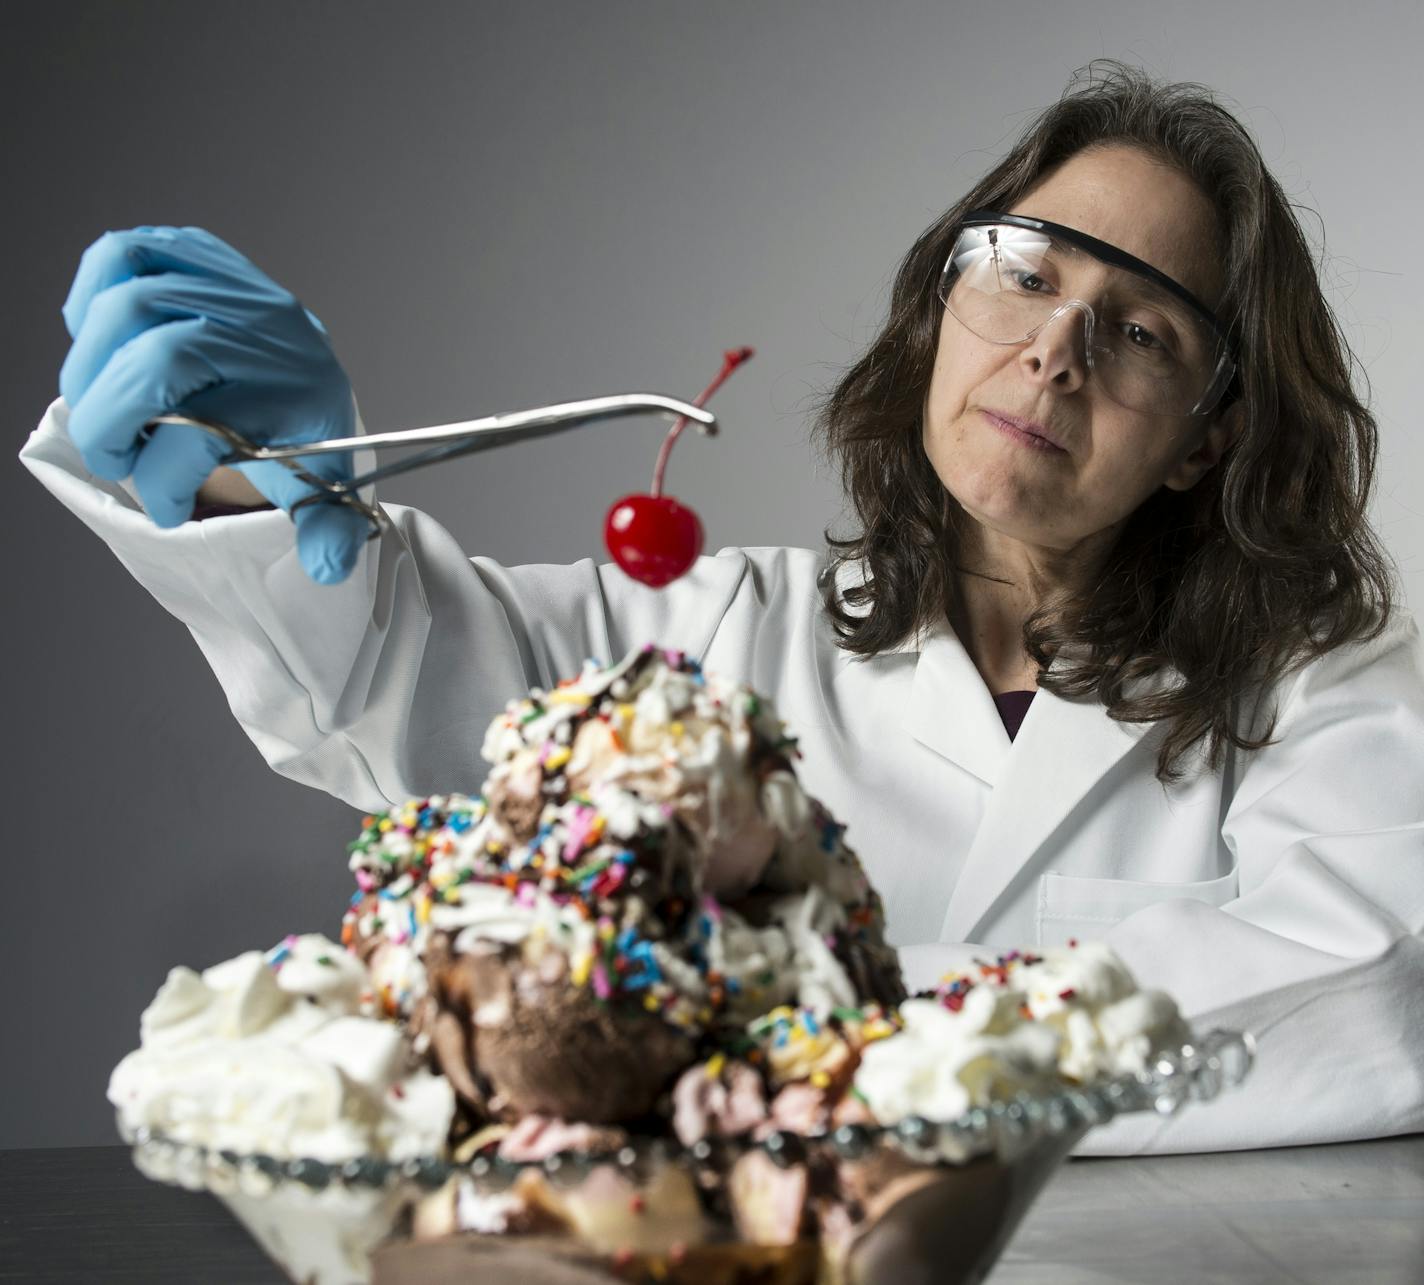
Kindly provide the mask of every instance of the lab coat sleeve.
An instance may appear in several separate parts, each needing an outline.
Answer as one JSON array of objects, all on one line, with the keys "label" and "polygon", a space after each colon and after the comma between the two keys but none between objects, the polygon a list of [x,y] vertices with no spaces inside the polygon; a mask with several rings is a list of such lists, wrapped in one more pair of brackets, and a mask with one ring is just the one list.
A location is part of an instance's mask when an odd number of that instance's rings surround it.
[{"label": "lab coat sleeve", "polygon": [[657,592],[632,581],[616,568],[585,560],[564,566],[503,567],[486,558],[469,558],[437,521],[413,509],[388,505],[391,530],[366,545],[354,573],[340,586],[320,586],[307,579],[298,562],[290,520],[277,510],[214,518],[160,531],[125,488],[92,477],[66,434],[67,408],[57,400],[26,444],[20,458],[48,489],[104,540],[139,582],[190,630],[225,691],[235,717],[274,770],[369,810],[433,791],[476,790],[488,769],[479,756],[484,729],[509,699],[577,672],[588,656],[610,661],[649,641],[702,656],[744,579],[748,557],[736,548],[699,560],[691,574]]},{"label": "lab coat sleeve", "polygon": [[1424,770],[1424,654],[1413,618],[1402,612],[1379,639],[1340,648],[1297,672],[1280,704],[1277,743],[1249,755],[1223,820],[1221,836],[1237,862],[1238,897],[1220,907],[1180,900],[1154,904],[1123,919],[1105,935],[1143,984],[1172,993],[1199,1032],[1216,1026],[1252,1032],[1258,1045],[1256,1066],[1244,1085],[1207,1105],[1189,1105],[1176,1117],[1129,1116],[1089,1135],[1078,1154],[1199,1151],[1326,1143],[1408,1133],[1424,1129]]}]

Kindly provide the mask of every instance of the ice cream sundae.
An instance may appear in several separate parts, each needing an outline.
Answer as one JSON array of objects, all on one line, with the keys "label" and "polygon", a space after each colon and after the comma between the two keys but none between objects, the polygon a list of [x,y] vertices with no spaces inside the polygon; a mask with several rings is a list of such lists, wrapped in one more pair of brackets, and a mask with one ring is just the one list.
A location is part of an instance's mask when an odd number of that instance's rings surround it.
[{"label": "ice cream sundae", "polygon": [[[797,744],[765,699],[680,655],[650,647],[510,702],[484,737],[490,772],[478,793],[432,795],[366,818],[349,854],[357,887],[342,922],[342,945],[300,937],[199,974],[176,969],[143,1019],[143,1046],[116,1069],[110,1090],[127,1134],[161,1134],[220,1152],[328,1162],[331,1174],[355,1178],[362,1158],[393,1178],[366,1207],[363,1236],[344,1239],[345,1266],[291,1249],[295,1227],[255,1229],[296,1279],[403,1281],[656,1279],[701,1282],[915,1279],[958,1261],[971,1273],[999,1245],[1034,1184],[1006,1181],[987,1111],[1133,1073],[1190,1035],[1167,996],[1142,991],[1112,954],[1096,944],[994,957],[907,1000],[877,898],[835,818],[796,779]],[[1086,1116],[1054,1134],[1045,1171],[1092,1122]]]}]

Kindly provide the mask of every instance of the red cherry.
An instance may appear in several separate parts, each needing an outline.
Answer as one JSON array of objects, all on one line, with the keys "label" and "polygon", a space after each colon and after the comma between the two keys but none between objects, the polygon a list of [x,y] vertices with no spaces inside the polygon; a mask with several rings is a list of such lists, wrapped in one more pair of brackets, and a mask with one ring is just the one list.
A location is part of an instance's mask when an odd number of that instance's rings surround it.
[{"label": "red cherry", "polygon": [[692,510],[667,495],[631,494],[615,502],[606,515],[604,531],[605,543],[617,564],[631,577],[651,587],[661,588],[685,573],[701,553],[704,537],[701,522]]},{"label": "red cherry", "polygon": [[[689,570],[702,550],[704,539],[702,524],[694,512],[663,493],[663,479],[671,450],[688,421],[686,417],[679,417],[665,438],[657,459],[650,493],[624,496],[611,507],[605,519],[604,542],[620,568],[632,578],[652,588],[662,588]],[[725,352],[722,370],[693,404],[701,407],[735,369],[754,355],[753,349],[746,347]]]}]

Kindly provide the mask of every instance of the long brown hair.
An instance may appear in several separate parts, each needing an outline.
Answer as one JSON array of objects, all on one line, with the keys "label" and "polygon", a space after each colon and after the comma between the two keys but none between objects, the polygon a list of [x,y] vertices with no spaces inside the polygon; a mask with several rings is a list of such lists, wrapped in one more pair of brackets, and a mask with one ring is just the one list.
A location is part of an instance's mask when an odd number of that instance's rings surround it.
[{"label": "long brown hair", "polygon": [[[1240,724],[1250,696],[1299,665],[1348,641],[1379,635],[1391,613],[1393,571],[1366,518],[1378,446],[1375,420],[1351,387],[1354,358],[1322,293],[1308,244],[1288,201],[1244,127],[1200,84],[1160,84],[1138,68],[1100,59],[1075,74],[1062,98],[1036,118],[1002,162],[918,238],[896,273],[887,321],[880,333],[819,406],[814,430],[838,465],[861,529],[845,539],[826,534],[834,565],[860,563],[862,583],[842,589],[827,575],[822,594],[844,649],[872,656],[948,615],[956,596],[955,569],[964,515],[928,461],[920,432],[943,310],[935,286],[961,220],[972,208],[1008,209],[1055,165],[1090,146],[1126,142],[1178,167],[1206,193],[1217,213],[1226,289],[1218,310],[1237,347],[1240,368],[1230,396],[1243,402],[1244,428],[1221,462],[1185,493],[1161,488],[1131,515],[1095,582],[1085,591],[1042,601],[1024,626],[1023,645],[1040,670],[1039,686],[1064,698],[1099,700],[1114,720],[1169,723],[1156,770],[1164,784],[1181,775],[1180,761],[1204,737],[1209,765],[1219,768],[1228,743],[1249,750],[1270,743],[1274,716],[1254,740]],[[1177,679],[1136,688],[1139,680],[1172,671]]]}]

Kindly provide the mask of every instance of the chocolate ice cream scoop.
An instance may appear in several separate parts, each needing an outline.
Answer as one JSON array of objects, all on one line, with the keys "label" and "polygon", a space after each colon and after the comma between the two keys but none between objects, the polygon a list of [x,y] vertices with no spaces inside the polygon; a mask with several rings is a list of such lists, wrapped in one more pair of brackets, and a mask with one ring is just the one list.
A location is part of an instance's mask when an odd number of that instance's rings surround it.
[{"label": "chocolate ice cream scoop", "polygon": [[651,1112],[659,1096],[694,1059],[697,1046],[689,1035],[644,1009],[606,1002],[592,988],[571,986],[559,957],[531,966],[518,951],[489,948],[455,954],[435,950],[427,961],[445,1032],[458,1032],[462,1038],[434,1038],[431,1051],[462,1097],[477,1093],[491,1114],[509,1120],[533,1113],[592,1124],[631,1121]]}]

